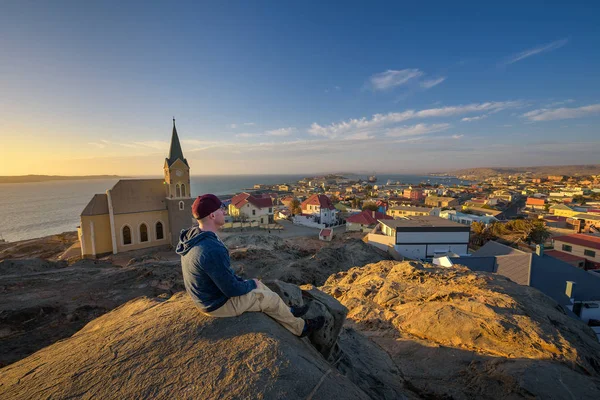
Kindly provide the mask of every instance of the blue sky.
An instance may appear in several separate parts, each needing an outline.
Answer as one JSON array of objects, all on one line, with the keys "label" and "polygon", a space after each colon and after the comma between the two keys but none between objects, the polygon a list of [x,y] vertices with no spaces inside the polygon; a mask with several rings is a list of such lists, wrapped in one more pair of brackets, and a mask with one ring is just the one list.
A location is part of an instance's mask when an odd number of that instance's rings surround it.
[{"label": "blue sky", "polygon": [[480,2],[357,2],[280,4],[283,2],[176,2],[49,2],[3,1],[0,23],[0,128],[3,144],[0,175],[33,173],[80,174],[160,174],[175,115],[185,154],[195,174],[264,173],[310,173],[344,171],[421,172],[467,167],[598,163],[600,114],[600,5],[593,1],[550,4],[546,2],[505,2],[493,5]]}]

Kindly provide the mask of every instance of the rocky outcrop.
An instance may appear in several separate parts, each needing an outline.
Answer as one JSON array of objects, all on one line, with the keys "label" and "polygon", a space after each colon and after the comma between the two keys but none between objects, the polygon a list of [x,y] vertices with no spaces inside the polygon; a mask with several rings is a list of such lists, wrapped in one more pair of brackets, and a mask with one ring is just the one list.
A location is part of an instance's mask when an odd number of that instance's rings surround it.
[{"label": "rocky outcrop", "polygon": [[383,350],[352,330],[344,331],[341,348],[338,359],[329,364],[306,338],[300,340],[263,313],[247,313],[235,318],[215,319],[201,315],[185,293],[179,293],[167,300],[143,298],[136,299],[92,321],[70,338],[56,343],[0,370],[0,398],[20,399],[43,398],[90,398],[113,399],[136,398],[171,399],[236,399],[251,398],[274,399],[358,399],[381,398],[387,399],[416,398],[403,384],[392,361]]},{"label": "rocky outcrop", "polygon": [[15,242],[0,243],[0,260],[9,259],[29,259],[34,258],[55,259],[76,242],[78,241],[77,232],[66,232],[62,233],[41,238],[24,240]]},{"label": "rocky outcrop", "polygon": [[315,252],[307,252],[289,244],[284,240],[273,235],[248,235],[227,237],[224,242],[229,246],[233,266],[239,274],[248,277],[257,277],[263,280],[280,280],[300,285],[305,284],[322,285],[330,275],[340,271],[344,271],[353,267],[391,259],[387,253],[365,243],[361,239],[347,238],[323,247]]},{"label": "rocky outcrop", "polygon": [[593,333],[585,324],[564,314],[554,301],[535,289],[518,285],[501,276],[472,272],[465,268],[440,268],[415,262],[400,263],[385,261],[332,275],[321,289],[336,298],[349,309],[348,318],[352,325],[387,350],[413,389],[424,396],[459,398],[563,398],[600,399],[600,346]]}]

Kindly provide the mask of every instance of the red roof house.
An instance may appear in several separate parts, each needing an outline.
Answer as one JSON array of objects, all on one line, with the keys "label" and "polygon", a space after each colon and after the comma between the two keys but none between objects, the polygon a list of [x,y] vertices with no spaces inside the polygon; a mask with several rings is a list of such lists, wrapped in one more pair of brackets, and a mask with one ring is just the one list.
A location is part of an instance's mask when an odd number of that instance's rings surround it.
[{"label": "red roof house", "polygon": [[357,228],[368,227],[376,225],[378,221],[384,219],[384,220],[393,219],[393,217],[380,212],[373,211],[369,210],[365,210],[360,213],[351,216],[346,219],[347,225],[347,230],[353,230],[353,228]]},{"label": "red roof house", "polygon": [[311,213],[315,209],[308,206],[317,206],[322,209],[334,210],[335,208],[331,202],[328,196],[321,194],[314,194],[301,203],[301,207],[303,212]]},{"label": "red roof house", "polygon": [[545,204],[545,199],[540,199],[532,197],[528,197],[527,200],[526,205],[529,206],[539,206],[543,207]]}]

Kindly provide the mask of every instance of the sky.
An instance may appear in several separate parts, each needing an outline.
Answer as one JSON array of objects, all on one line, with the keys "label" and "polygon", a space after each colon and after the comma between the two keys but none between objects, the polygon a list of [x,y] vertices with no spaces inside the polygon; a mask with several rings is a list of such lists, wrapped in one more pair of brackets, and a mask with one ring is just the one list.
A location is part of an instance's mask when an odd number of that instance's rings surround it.
[{"label": "sky", "polygon": [[343,172],[390,173],[442,172],[460,168],[600,163],[600,5],[597,1],[547,2],[536,1],[502,2],[316,2],[240,1],[215,2],[51,1],[3,0],[0,15],[0,175],[46,174],[69,175],[109,174],[128,175],[160,175],[169,146],[173,116],[192,175],[233,174],[281,174]]}]

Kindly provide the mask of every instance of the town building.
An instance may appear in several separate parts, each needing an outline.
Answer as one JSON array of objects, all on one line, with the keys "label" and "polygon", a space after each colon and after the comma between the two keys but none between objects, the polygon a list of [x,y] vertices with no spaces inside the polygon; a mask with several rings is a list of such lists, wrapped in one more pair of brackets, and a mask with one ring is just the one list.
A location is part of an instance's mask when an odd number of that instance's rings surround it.
[{"label": "town building", "polygon": [[440,208],[434,208],[411,206],[396,206],[388,209],[386,214],[392,217],[396,218],[408,216],[426,216],[430,215],[439,216]]},{"label": "town building", "polygon": [[273,201],[272,197],[268,195],[259,197],[254,196],[246,192],[237,195],[232,198],[228,208],[228,213],[235,219],[239,219],[250,222],[256,222],[260,224],[269,224],[274,222]]},{"label": "town building", "polygon": [[460,205],[458,199],[451,197],[429,196],[425,198],[425,205],[432,207],[456,207]]},{"label": "town building", "polygon": [[489,215],[479,216],[480,215],[467,214],[455,211],[456,210],[445,210],[440,212],[439,217],[443,218],[463,224],[469,226],[475,222],[482,223],[486,225],[493,223],[499,220],[493,216]]},{"label": "town building", "polygon": [[450,252],[462,255],[468,254],[468,249],[470,233],[470,227],[456,222],[433,216],[415,216],[402,219],[384,220],[379,221],[382,234],[368,234],[368,243],[381,248],[393,247],[395,251],[406,258],[415,259],[423,259],[432,257],[437,253],[445,253]]},{"label": "town building", "polygon": [[392,219],[394,218],[381,212],[373,211],[369,210],[365,210],[361,212],[346,218],[346,231],[360,231],[369,230],[375,228],[380,220],[388,219]]},{"label": "town building", "polygon": [[408,198],[412,201],[417,202],[421,202],[425,199],[425,195],[423,189],[419,188],[416,188],[410,187],[408,188],[403,190],[403,197]]},{"label": "town building", "polygon": [[302,215],[309,215],[316,219],[317,224],[334,225],[337,223],[337,216],[339,211],[332,204],[328,196],[321,194],[313,194],[301,203]]},{"label": "town building", "polygon": [[600,237],[587,234],[576,233],[576,234],[554,237],[552,241],[554,245],[554,250],[584,258],[586,261],[584,268],[587,269],[596,269],[600,268]]},{"label": "town building", "polygon": [[190,169],[188,161],[184,158],[174,120],[168,159],[166,157],[163,168],[164,179],[121,179],[112,188],[101,194],[95,194],[81,213],[78,233],[82,257],[96,257],[111,253],[115,254],[127,251],[169,244],[174,246],[178,243],[180,230],[192,226],[194,221],[191,215],[191,207],[193,200],[190,196]]},{"label": "town building", "polygon": [[546,203],[545,199],[542,198],[528,197],[526,201],[526,208],[532,210],[545,210]]}]

